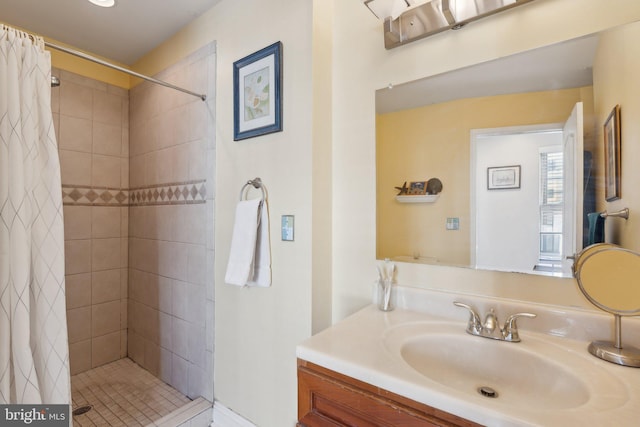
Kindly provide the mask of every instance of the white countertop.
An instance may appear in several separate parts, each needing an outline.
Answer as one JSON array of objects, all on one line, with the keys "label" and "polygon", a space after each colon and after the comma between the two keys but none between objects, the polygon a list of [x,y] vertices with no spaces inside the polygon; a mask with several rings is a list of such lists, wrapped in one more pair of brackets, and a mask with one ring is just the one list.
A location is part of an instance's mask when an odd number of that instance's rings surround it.
[{"label": "white countertop", "polygon": [[[502,300],[451,294],[443,292],[402,288],[398,294],[398,308],[390,312],[379,311],[373,304],[300,344],[297,348],[297,356],[302,359],[472,421],[489,426],[640,426],[640,369],[620,366],[596,358],[587,352],[588,342],[598,339],[612,340],[613,316],[595,314],[591,312]],[[425,322],[440,322],[444,328],[455,333],[456,327],[464,337],[468,313],[452,304],[456,299],[476,306],[483,316],[489,306],[495,308],[500,320],[504,319],[504,315],[522,311],[530,311],[538,314],[538,319],[526,319],[519,323],[522,343],[494,343],[535,349],[536,344],[541,342],[559,349],[552,353],[559,362],[576,361],[590,369],[581,369],[578,374],[585,382],[592,397],[582,405],[568,409],[527,408],[526,404],[515,406],[507,404],[499,398],[493,399],[460,391],[432,380],[418,373],[389,347],[387,338],[394,328],[412,324],[419,325]],[[623,322],[623,346],[628,337],[637,338],[638,321],[625,318]],[[478,355],[478,369],[482,369],[482,355]],[[625,335],[625,325],[630,332]]]}]

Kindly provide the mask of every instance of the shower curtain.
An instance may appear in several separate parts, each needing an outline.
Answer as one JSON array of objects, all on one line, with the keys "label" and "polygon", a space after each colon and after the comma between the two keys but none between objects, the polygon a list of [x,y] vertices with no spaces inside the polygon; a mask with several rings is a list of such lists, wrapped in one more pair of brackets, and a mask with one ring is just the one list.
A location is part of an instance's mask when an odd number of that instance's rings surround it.
[{"label": "shower curtain", "polygon": [[49,53],[45,51],[43,40],[0,24],[0,404],[14,403],[31,404],[70,404],[70,386],[64,279],[64,246],[60,168],[51,109],[51,69]]}]

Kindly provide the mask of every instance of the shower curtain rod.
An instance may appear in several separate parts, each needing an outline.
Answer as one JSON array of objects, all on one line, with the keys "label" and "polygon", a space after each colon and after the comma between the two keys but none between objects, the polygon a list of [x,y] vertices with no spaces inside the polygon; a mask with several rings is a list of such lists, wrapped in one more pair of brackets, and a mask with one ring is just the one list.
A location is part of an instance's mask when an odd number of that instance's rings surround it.
[{"label": "shower curtain rod", "polygon": [[202,101],[206,101],[206,95],[202,94],[199,94],[164,81],[153,78],[127,69],[92,56],[75,50],[58,45],[45,41],[45,46],[82,58],[99,64],[125,73],[169,88],[183,92],[193,96],[199,97]]}]

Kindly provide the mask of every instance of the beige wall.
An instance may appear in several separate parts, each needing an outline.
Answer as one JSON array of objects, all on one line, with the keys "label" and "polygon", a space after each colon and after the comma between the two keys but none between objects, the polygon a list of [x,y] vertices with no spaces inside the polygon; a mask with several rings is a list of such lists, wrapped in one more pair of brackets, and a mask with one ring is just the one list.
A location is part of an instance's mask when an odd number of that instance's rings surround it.
[{"label": "beige wall", "polygon": [[67,314],[71,373],[75,374],[127,356],[127,302],[128,206],[122,192],[128,188],[129,161],[128,157],[129,105],[128,92],[120,88],[67,72],[55,69],[62,86],[52,89],[52,108],[60,155],[65,227],[65,258]]},{"label": "beige wall", "polygon": [[[564,123],[576,102],[584,102],[587,117],[593,116],[592,87],[554,91],[548,91],[464,99],[391,113],[378,115],[376,122],[377,238],[377,259],[392,258],[399,255],[410,256],[418,252],[421,256],[431,256],[446,264],[465,265],[470,264],[470,131],[476,129],[555,123]],[[444,190],[435,204],[406,205],[395,201],[396,187],[405,182],[427,180],[437,176],[443,183]],[[447,231],[445,225],[447,217],[460,217],[460,231]]]},{"label": "beige wall", "polygon": [[[215,399],[262,427],[293,425],[296,419],[296,368],[295,345],[311,334],[312,237],[314,233],[312,211],[314,195],[312,145],[313,141],[312,122],[314,104],[312,93],[312,2],[296,0],[251,0],[242,2],[222,1],[132,68],[150,75],[178,58],[212,41],[217,43],[215,221]],[[283,131],[238,142],[233,141],[233,88],[232,63],[276,41],[283,42]],[[264,289],[242,289],[224,283],[235,210],[240,189],[247,180],[260,177],[268,189],[272,259],[272,287]],[[280,241],[280,219],[283,214],[295,215],[295,242]],[[325,213],[329,206],[318,206],[318,212]]]},{"label": "beige wall", "polygon": [[599,210],[615,211],[627,207],[631,213],[628,221],[611,218],[606,221],[606,238],[608,242],[616,243],[636,251],[640,251],[640,222],[635,214],[640,210],[640,199],[637,195],[637,184],[640,180],[640,171],[637,166],[637,161],[640,157],[640,124],[637,119],[640,114],[640,83],[637,78],[640,72],[640,24],[636,23],[617,31],[607,32],[602,38],[597,53],[594,68],[594,86],[598,84],[594,95],[597,107],[596,113],[598,124],[598,163],[603,164],[603,125],[614,106],[619,103],[621,110],[621,199],[611,202],[605,202],[603,190],[598,193],[597,206]]}]

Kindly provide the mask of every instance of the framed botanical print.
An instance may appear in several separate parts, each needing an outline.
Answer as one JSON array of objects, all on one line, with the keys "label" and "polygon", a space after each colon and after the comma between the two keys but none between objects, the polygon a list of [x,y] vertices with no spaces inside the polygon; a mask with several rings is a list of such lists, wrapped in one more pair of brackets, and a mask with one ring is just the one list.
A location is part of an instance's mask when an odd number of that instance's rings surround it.
[{"label": "framed botanical print", "polygon": [[275,132],[282,131],[282,42],[276,42],[233,63],[234,101],[234,140],[240,140]]}]

